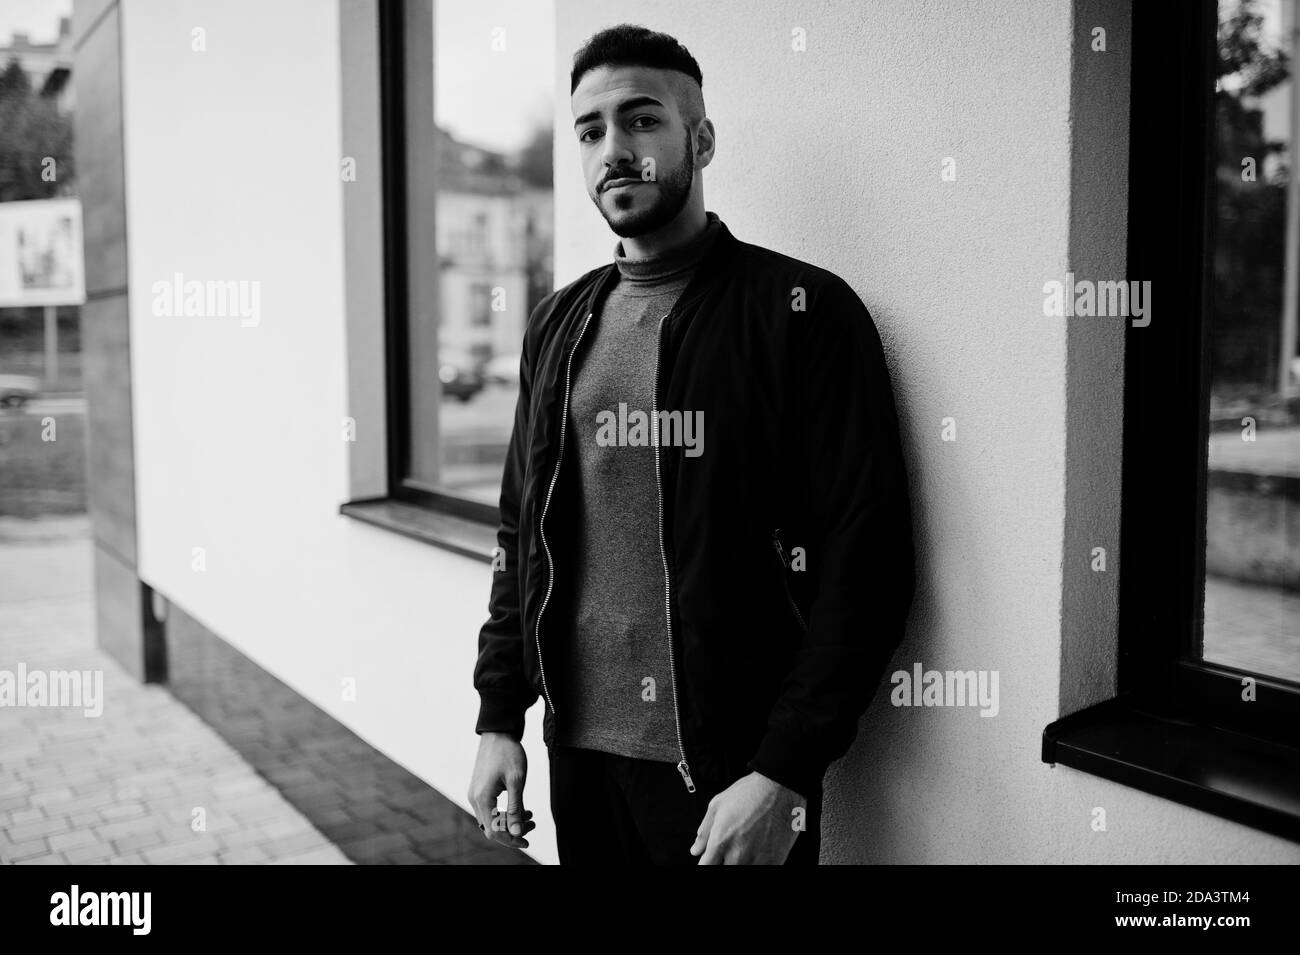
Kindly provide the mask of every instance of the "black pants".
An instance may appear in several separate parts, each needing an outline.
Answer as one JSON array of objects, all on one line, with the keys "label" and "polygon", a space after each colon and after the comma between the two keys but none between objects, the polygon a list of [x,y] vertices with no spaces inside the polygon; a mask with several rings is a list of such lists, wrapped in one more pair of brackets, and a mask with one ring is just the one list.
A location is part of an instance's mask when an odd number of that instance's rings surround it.
[{"label": "black pants", "polygon": [[[698,865],[700,857],[689,854],[710,799],[736,780],[714,781],[692,777],[697,790],[690,794],[674,764],[614,755],[590,749],[556,746],[550,750],[550,797],[561,864]],[[810,795],[804,824],[786,859],[786,865],[818,865],[821,791]]]}]

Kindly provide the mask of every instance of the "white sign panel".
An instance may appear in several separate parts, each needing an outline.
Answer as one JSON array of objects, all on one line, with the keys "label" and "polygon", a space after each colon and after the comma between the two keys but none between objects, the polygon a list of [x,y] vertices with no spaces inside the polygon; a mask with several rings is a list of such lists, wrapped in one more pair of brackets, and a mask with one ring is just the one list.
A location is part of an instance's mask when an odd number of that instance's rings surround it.
[{"label": "white sign panel", "polygon": [[76,197],[0,203],[0,307],[83,304],[85,299],[81,203]]}]

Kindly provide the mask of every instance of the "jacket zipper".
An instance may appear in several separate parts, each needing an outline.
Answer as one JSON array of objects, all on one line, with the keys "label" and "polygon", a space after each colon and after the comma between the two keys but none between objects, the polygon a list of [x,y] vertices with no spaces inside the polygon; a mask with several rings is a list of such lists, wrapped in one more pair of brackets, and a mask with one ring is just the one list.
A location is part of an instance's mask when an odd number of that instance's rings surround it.
[{"label": "jacket zipper", "polygon": [[554,565],[544,533],[544,521],[558,477],[560,465],[562,461],[570,395],[572,361],[593,314],[589,312],[569,354],[566,366],[564,400],[557,456],[555,466],[539,520],[539,534],[548,563],[548,585],[535,625],[535,645],[537,652],[543,692],[548,706],[554,716],[555,710],[546,685],[540,642],[540,628],[541,620],[552,592],[554,580]]},{"label": "jacket zipper", "polygon": [[788,603],[802,631],[806,635],[808,630],[803,617],[794,599],[789,587],[789,582],[785,572],[791,566],[779,536],[780,528],[772,530],[772,543],[782,566],[782,581]]},{"label": "jacket zipper", "polygon": [[680,758],[677,768],[685,783],[688,793],[696,792],[696,788],[690,775],[683,742],[678,705],[678,694],[676,682],[671,617],[671,582],[664,541],[663,500],[659,453],[660,440],[657,395],[663,326],[666,319],[671,315],[671,311],[661,318],[658,325],[656,344],[656,358],[652,391],[652,418],[654,430],[654,456],[658,511],[658,531],[665,590],[665,616],[667,627],[671,686],[673,698],[674,722]]}]

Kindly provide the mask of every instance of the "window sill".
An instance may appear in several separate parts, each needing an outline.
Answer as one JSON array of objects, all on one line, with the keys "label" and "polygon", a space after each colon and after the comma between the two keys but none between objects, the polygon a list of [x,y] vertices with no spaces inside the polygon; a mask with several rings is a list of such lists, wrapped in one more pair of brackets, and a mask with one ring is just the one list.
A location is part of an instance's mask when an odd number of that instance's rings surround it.
[{"label": "window sill", "polygon": [[433,510],[389,497],[347,502],[339,506],[341,514],[465,556],[491,564],[496,546],[496,528],[483,522]]},{"label": "window sill", "polygon": [[1042,758],[1047,764],[1059,763],[1289,839],[1300,842],[1300,750],[1220,728],[1167,718],[1144,712],[1128,702],[1114,699],[1055,721],[1043,730]]}]

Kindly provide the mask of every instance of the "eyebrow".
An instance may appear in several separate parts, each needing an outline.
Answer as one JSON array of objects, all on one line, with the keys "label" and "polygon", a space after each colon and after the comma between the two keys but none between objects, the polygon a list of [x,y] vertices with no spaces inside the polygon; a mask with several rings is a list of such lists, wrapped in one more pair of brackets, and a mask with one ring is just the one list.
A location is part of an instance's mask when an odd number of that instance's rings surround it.
[{"label": "eyebrow", "polygon": [[[655,98],[647,95],[641,95],[629,99],[618,105],[617,112],[621,114],[634,109],[648,105],[664,108],[664,104]],[[575,128],[587,122],[600,118],[600,111],[591,111],[577,118],[574,123]]]}]

